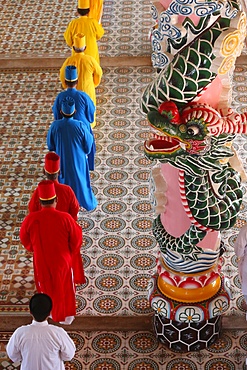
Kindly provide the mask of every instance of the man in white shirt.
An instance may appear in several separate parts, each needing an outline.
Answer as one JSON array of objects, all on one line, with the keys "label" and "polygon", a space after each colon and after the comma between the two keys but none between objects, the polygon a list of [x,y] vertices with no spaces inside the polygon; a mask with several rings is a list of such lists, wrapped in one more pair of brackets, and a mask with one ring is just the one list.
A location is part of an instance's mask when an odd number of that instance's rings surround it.
[{"label": "man in white shirt", "polygon": [[63,328],[52,325],[49,324],[47,320],[50,314],[52,307],[52,300],[48,295],[41,293],[37,293],[31,299],[29,305],[30,312],[33,317],[32,324],[23,326],[15,330],[8,343],[6,349],[6,351],[10,359],[14,362],[21,362],[20,370],[65,370],[64,362],[73,359],[75,352],[75,344]]}]

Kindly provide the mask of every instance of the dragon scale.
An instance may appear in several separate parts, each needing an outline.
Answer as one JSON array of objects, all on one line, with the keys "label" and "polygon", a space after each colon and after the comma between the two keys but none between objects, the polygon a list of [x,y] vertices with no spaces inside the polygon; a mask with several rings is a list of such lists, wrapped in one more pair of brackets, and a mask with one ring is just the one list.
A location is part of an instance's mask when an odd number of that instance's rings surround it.
[{"label": "dragon scale", "polygon": [[[240,180],[237,175],[236,171],[229,167],[228,167],[212,174],[205,171],[205,175],[196,178],[183,172],[182,176],[184,181],[180,181],[181,193],[184,192],[186,201],[185,208],[191,219],[193,224],[195,219],[199,228],[201,224],[209,229],[218,230],[223,230],[234,226],[242,201],[242,192],[240,188]],[[212,185],[213,183],[218,185],[217,194]]]}]

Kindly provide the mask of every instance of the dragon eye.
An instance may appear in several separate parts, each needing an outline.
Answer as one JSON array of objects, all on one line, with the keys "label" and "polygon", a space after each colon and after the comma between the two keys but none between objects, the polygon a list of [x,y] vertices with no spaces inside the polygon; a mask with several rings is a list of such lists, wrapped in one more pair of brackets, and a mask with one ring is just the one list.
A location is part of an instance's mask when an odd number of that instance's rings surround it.
[{"label": "dragon eye", "polygon": [[199,132],[199,128],[196,126],[190,126],[187,131],[187,132],[190,136],[194,136],[198,134]]}]

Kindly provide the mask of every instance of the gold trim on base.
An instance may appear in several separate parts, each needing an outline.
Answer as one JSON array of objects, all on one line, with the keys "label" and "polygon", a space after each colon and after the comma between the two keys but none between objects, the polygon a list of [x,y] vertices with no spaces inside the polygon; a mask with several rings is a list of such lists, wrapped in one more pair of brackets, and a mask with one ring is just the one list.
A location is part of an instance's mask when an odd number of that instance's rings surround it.
[{"label": "gold trim on base", "polygon": [[181,288],[176,287],[167,283],[159,276],[157,282],[158,287],[162,294],[169,298],[177,301],[182,302],[190,303],[199,302],[209,299],[215,295],[219,290],[221,286],[221,280],[220,275],[211,283],[204,287],[200,288],[191,289]]}]

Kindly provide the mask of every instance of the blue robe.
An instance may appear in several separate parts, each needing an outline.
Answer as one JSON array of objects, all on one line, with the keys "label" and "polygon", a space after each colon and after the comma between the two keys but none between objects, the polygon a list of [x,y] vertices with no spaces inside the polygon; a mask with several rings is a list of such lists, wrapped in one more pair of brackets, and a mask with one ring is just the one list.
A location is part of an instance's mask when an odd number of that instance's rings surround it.
[{"label": "blue robe", "polygon": [[[76,111],[73,118],[84,123],[87,127],[93,136],[93,132],[90,123],[94,122],[95,106],[92,100],[89,95],[84,92],[80,91],[75,88],[67,88],[66,90],[59,93],[56,98],[52,109],[54,116],[54,120],[62,119],[63,117],[60,111],[63,99],[67,96],[72,97],[75,101],[75,107]],[[96,150],[95,139],[93,142],[92,148],[89,154],[88,153],[89,170],[94,170],[94,162]]]},{"label": "blue robe", "polygon": [[93,136],[85,125],[81,122],[72,118],[62,118],[62,119],[54,121],[49,128],[47,136],[47,146],[50,151],[55,151],[60,157],[60,170],[59,181],[60,183],[69,185],[73,190],[81,206],[89,211],[95,209],[97,205],[97,201],[91,188],[89,167],[87,157],[88,154],[91,150],[94,140]]}]

